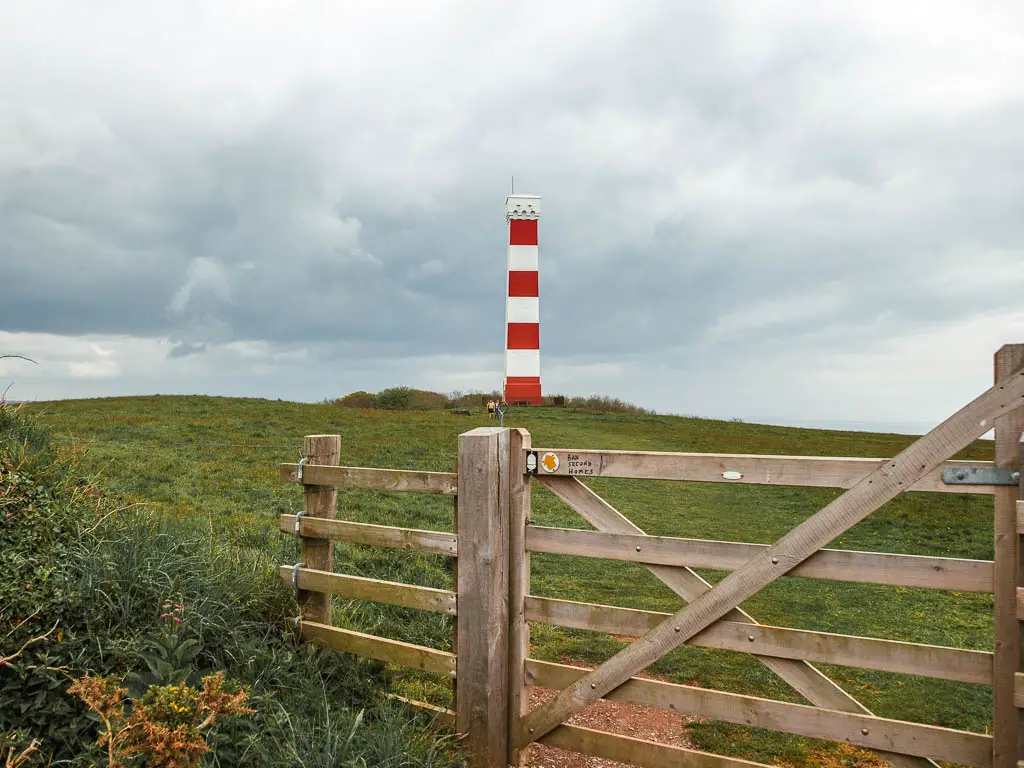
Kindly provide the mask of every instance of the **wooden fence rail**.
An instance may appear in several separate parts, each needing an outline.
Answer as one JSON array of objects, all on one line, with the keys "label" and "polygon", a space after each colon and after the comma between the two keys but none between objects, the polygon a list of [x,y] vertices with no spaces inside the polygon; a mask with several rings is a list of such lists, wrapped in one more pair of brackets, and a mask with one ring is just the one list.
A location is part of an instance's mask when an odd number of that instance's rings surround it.
[{"label": "wooden fence rail", "polygon": [[[992,737],[984,735],[889,719],[840,712],[802,705],[635,677],[610,693],[608,698],[676,712],[699,713],[703,717],[865,747],[945,760],[966,765],[983,767],[991,764]],[[531,682],[545,688],[563,689],[592,670],[584,668],[529,659],[526,665]]]},{"label": "wooden fence rail", "polygon": [[[1024,344],[1000,351],[996,386],[894,459],[873,459],[532,448],[527,431],[480,427],[460,436],[457,473],[332,466],[329,436],[307,437],[307,462],[280,466],[281,481],[303,483],[307,502],[305,514],[280,516],[279,530],[301,537],[301,563],[280,566],[280,578],[299,590],[302,638],[339,650],[455,679],[455,711],[415,702],[408,704],[452,723],[465,737],[473,768],[501,768],[527,760],[530,743],[547,744],[651,768],[684,765],[700,768],[737,768],[759,764],[566,724],[571,714],[602,697],[726,722],[850,744],[873,751],[898,768],[936,766],[937,759],[978,768],[1022,768],[1024,755],[1024,671],[1022,667],[1024,506],[1018,486],[946,484],[941,474],[952,467],[1020,468],[1024,413]],[[996,641],[992,652],[762,625],[737,605],[780,576],[995,594]],[[848,491],[773,545],[647,535],[582,482],[581,476],[843,488]],[[829,549],[822,546],[886,501],[907,490],[996,496],[996,556],[994,561]],[[812,665],[820,663],[989,686],[996,692],[992,735],[878,717]],[[690,605],[673,614],[530,595],[530,552],[640,563]],[[752,654],[811,702],[811,706],[642,678],[636,675],[665,653],[683,644]],[[457,496],[454,534],[333,519],[333,498],[324,493],[338,487]],[[454,653],[330,625],[330,594],[455,616]],[[455,591],[336,573],[325,551],[339,541],[457,558]],[[530,622],[641,639],[594,670],[530,658]],[[540,527],[530,524],[533,481],[569,505],[597,530]],[[996,462],[954,461],[949,457],[996,423]],[[530,685],[560,690],[558,697],[530,711]],[[733,572],[714,587],[692,569],[696,567]]]},{"label": "wooden fence rail", "polygon": [[[557,458],[557,468],[554,461],[539,471],[552,476],[604,477],[718,483],[809,487],[852,488],[891,459],[867,458],[688,453],[598,450],[566,448],[537,448],[530,450],[542,459],[547,453]],[[942,481],[942,470],[953,467],[993,468],[993,462],[971,460],[942,462],[903,490],[992,495],[995,491],[992,485],[948,485]]]},{"label": "wooden fence rail", "polygon": [[[988,652],[780,627],[722,620],[690,639],[688,645],[749,653],[776,658],[794,659],[988,685],[992,683],[992,653]],[[526,616],[528,620],[550,625],[603,632],[619,636],[643,637],[672,614],[531,596],[526,599]]]},{"label": "wooden fence rail", "polygon": [[[308,538],[340,541],[398,549],[420,551],[453,557],[457,556],[457,538],[454,534],[443,532],[401,528],[344,521],[305,517],[300,517],[297,535]],[[295,532],[296,515],[280,515],[280,531],[287,533]]]},{"label": "wooden fence rail", "polygon": [[294,582],[300,590],[337,595],[351,599],[371,601],[428,611],[456,615],[456,593],[452,591],[411,585],[401,583],[347,575],[312,569],[281,565],[278,574],[287,583]]},{"label": "wooden fence rail", "polygon": [[[730,570],[740,568],[755,555],[767,549],[769,545],[653,536],[530,526],[526,533],[526,546],[529,551],[656,564]],[[823,549],[784,575],[788,577],[801,577],[969,592],[991,593],[993,589],[993,562],[989,561],[854,551]]]},{"label": "wooden fence rail", "polygon": [[[311,463],[303,466],[303,484],[388,491],[452,495],[457,494],[457,473],[451,473],[333,466]],[[284,482],[299,482],[299,464],[282,464],[280,468],[280,479]]]},{"label": "wooden fence rail", "polygon": [[456,658],[454,654],[430,648],[313,622],[303,622],[301,629],[302,638],[342,651],[406,667],[449,676],[454,678],[456,674]]}]

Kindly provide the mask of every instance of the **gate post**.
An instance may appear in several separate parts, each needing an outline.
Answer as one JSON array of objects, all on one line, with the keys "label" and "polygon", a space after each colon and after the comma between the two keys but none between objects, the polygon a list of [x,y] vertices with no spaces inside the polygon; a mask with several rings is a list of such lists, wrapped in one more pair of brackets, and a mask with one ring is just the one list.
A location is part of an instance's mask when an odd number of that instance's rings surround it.
[{"label": "gate post", "polygon": [[531,436],[527,429],[511,429],[510,439],[509,540],[509,602],[508,737],[509,741],[508,766],[519,766],[525,762],[529,746],[521,747],[520,718],[530,713],[526,666],[530,645],[530,634],[525,609],[525,601],[530,589],[530,555],[526,548],[525,536],[531,513],[531,483],[525,461],[525,451],[532,447]]},{"label": "gate post", "polygon": [[[993,738],[993,768],[1016,768],[1019,759],[1024,757],[1020,711],[1015,703],[1015,683],[1017,674],[1021,669],[1021,625],[1018,619],[1017,595],[1021,580],[1021,540],[1016,510],[1023,486],[996,486],[994,504],[994,605]],[[1003,468],[1021,469],[1021,436],[1024,429],[1024,407],[995,420],[995,466]],[[1024,344],[1004,345],[995,355],[995,381],[998,385],[1024,364]]]},{"label": "gate post", "polygon": [[457,590],[458,596],[457,629],[456,730],[467,736],[472,768],[505,768],[508,748],[508,649],[510,430],[494,427],[481,427],[460,435],[458,443],[458,492],[457,517],[458,559]]},{"label": "gate post", "polygon": [[[310,465],[339,465],[340,435],[306,435],[303,440],[303,457]],[[305,514],[312,517],[335,519],[337,491],[334,487],[303,484]],[[333,572],[334,542],[329,540],[301,538],[299,561],[306,563],[307,568]],[[298,595],[301,614],[306,620],[331,625],[331,594],[303,590]]]}]

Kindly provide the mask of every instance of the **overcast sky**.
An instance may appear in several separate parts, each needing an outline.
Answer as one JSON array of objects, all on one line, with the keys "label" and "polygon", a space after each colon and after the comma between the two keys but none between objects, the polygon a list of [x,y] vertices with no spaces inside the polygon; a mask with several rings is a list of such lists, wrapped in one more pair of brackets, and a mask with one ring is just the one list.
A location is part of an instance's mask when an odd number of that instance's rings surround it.
[{"label": "overcast sky", "polygon": [[542,375],[546,392],[613,395],[667,412],[792,423],[935,424],[991,384],[991,355],[1002,343],[1024,340],[1024,5],[1004,2],[590,2],[508,3],[452,2],[0,2],[0,351],[29,355],[41,364],[0,360],[0,383],[18,400],[160,393],[198,393],[312,400],[403,384],[445,391],[501,386],[505,279],[504,200],[514,173],[517,190],[544,196],[540,233]]}]

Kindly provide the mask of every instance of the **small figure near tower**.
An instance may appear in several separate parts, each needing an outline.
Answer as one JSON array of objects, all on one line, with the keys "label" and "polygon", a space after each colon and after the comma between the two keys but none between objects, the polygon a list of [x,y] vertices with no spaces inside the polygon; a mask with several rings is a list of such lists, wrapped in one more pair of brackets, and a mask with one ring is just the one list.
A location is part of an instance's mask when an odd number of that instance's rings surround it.
[{"label": "small figure near tower", "polygon": [[504,381],[504,401],[511,404],[541,405],[539,342],[538,227],[541,196],[513,194],[506,199],[506,217],[508,225],[505,376]]}]

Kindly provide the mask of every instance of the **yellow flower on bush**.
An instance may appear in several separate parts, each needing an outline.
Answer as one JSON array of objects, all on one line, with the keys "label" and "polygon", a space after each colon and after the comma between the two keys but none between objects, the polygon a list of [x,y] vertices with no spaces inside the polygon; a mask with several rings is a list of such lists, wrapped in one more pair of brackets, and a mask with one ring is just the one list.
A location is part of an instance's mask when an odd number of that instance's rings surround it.
[{"label": "yellow flower on bush", "polygon": [[207,730],[217,718],[253,713],[242,705],[247,700],[247,693],[234,683],[225,684],[222,672],[202,678],[202,689],[181,684],[176,686],[151,686],[140,700],[135,701],[130,716],[125,712],[126,692],[117,679],[84,677],[75,681],[68,692],[76,694],[103,720],[106,730],[101,733],[97,743],[108,748],[108,766],[123,766],[125,759],[135,756],[148,756],[150,766],[166,768],[191,768],[203,753],[211,751],[206,743]]}]

